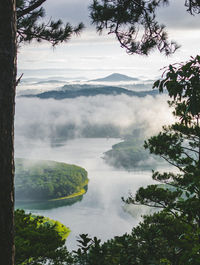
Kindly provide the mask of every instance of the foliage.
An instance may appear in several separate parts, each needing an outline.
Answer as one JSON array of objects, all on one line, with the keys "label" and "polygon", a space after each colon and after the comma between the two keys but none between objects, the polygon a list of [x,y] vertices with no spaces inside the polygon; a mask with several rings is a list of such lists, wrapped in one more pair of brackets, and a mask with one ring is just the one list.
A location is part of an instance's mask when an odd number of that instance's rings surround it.
[{"label": "foliage", "polygon": [[15,237],[16,259],[15,264],[18,265],[33,265],[46,264],[47,260],[49,264],[64,264],[63,262],[70,259],[69,253],[64,245],[66,239],[69,234],[70,230],[59,222],[50,219],[42,216],[36,216],[31,214],[27,214],[22,210],[15,210]]},{"label": "foliage", "polygon": [[16,194],[16,199],[43,200],[53,199],[61,197],[67,196],[80,191],[86,185],[88,181],[87,174],[86,170],[80,167],[73,165],[51,161],[38,161],[22,159],[16,159],[16,174],[15,178]]},{"label": "foliage", "polygon": [[114,237],[114,238],[103,243],[95,237],[93,239],[86,234],[81,234],[78,240],[79,248],[70,254],[63,245],[64,243],[66,228],[59,224],[59,229],[56,229],[53,221],[43,217],[38,217],[26,214],[19,209],[16,213],[16,242],[17,260],[16,264],[46,264],[48,259],[49,264],[86,265],[139,265],[143,264],[152,265],[180,265],[191,259],[193,261],[186,263],[195,265],[199,263],[198,255],[195,255],[198,245],[198,236],[194,234],[192,228],[186,223],[181,221],[172,215],[170,215],[164,211],[148,216],[144,216],[144,220],[137,227],[133,228],[132,233]]},{"label": "foliage", "polygon": [[187,7],[187,11],[191,14],[194,15],[195,13],[198,14],[200,13],[200,2],[197,0],[185,0],[185,6]]},{"label": "foliage", "polygon": [[[122,236],[117,236],[107,242],[103,243],[95,237],[92,239],[86,234],[80,235],[79,244],[79,249],[75,251],[73,256],[74,260],[74,264],[79,265],[119,265],[117,264],[126,265],[131,265],[152,264],[157,265],[166,264],[185,264],[185,258],[192,255],[196,245],[198,244],[198,239],[192,232],[190,226],[183,222],[181,222],[173,216],[164,212],[156,213],[150,216],[145,216],[143,222],[133,229],[131,234],[125,234]],[[196,263],[186,263],[189,264],[198,264]]]},{"label": "foliage", "polygon": [[[93,4],[90,6],[92,23],[96,25],[97,32],[102,32],[103,29],[108,29],[110,34],[115,34],[121,46],[124,47],[129,54],[134,54],[134,53],[147,55],[153,49],[158,48],[159,51],[164,53],[167,55],[174,52],[179,46],[174,42],[169,42],[165,29],[164,25],[158,23],[156,19],[156,10],[162,5],[168,4],[168,0],[135,1],[129,0],[93,0]],[[140,30],[141,34],[137,34]],[[140,39],[137,37],[141,35]]]},{"label": "foliage", "polygon": [[60,43],[65,42],[69,40],[73,34],[79,34],[84,27],[84,26],[81,22],[77,27],[73,27],[68,23],[64,24],[61,20],[54,21],[50,19],[48,22],[42,22],[41,20],[45,15],[45,10],[41,5],[47,0],[16,0],[17,20],[17,36],[18,44],[24,42],[29,42],[34,39],[39,42],[43,40],[50,42],[54,46]]},{"label": "foliage", "polygon": [[[168,5],[171,1],[167,0],[140,0],[142,1],[134,0],[94,0],[90,7],[90,14],[92,21],[96,26],[97,31],[101,33],[104,29],[108,29],[108,34],[114,34],[122,47],[126,49],[127,53],[132,54],[141,54],[148,55],[150,51],[154,50],[156,48],[162,53],[168,55],[176,51],[179,46],[174,42],[169,42],[168,39],[167,33],[163,24],[159,24],[157,20],[157,10],[162,6]],[[200,2],[197,0],[185,0],[185,5],[189,13],[193,15],[200,13]]]},{"label": "foliage", "polygon": [[[164,209],[167,214],[172,215],[178,220],[187,224],[191,228],[191,233],[187,236],[190,241],[193,236],[198,239],[197,243],[191,251],[191,253],[185,256],[185,264],[199,264],[200,256],[199,252],[200,248],[200,130],[199,123],[200,111],[199,107],[200,101],[200,84],[199,55],[184,64],[181,64],[176,67],[171,65],[165,73],[162,80],[156,81],[154,86],[159,88],[161,92],[166,87],[172,100],[169,104],[174,107],[174,114],[178,121],[174,124],[168,127],[164,126],[162,132],[146,141],[144,146],[153,154],[160,156],[177,170],[170,172],[153,172],[152,179],[164,184],[169,184],[164,188],[158,185],[150,185],[145,188],[140,188],[137,192],[135,196],[131,196],[125,201],[128,203],[141,204]],[[179,245],[182,241],[182,237],[180,237]],[[179,250],[183,252],[182,245]]]},{"label": "foliage", "polygon": [[191,57],[189,61],[184,64],[178,64],[170,65],[165,71],[161,80],[157,80],[154,84],[154,88],[157,87],[161,93],[165,87],[166,88],[170,97],[174,98],[174,100],[171,104],[175,105],[175,115],[179,117],[186,123],[191,123],[194,117],[198,117],[200,112],[200,91],[199,87],[200,83],[200,75],[199,71],[200,67],[200,57],[198,54],[195,58]]}]

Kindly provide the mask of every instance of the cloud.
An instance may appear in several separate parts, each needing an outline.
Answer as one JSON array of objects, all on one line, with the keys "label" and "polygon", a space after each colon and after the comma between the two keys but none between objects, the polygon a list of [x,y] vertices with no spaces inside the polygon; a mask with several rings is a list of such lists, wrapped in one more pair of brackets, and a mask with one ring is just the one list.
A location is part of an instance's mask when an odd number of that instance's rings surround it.
[{"label": "cloud", "polygon": [[125,95],[121,96],[108,96],[82,97],[73,99],[57,100],[52,99],[44,100],[33,98],[17,98],[16,103],[16,111],[15,128],[16,138],[18,142],[24,139],[35,141],[39,140],[51,144],[79,137],[120,137],[126,134],[131,134],[134,129],[139,128],[143,129],[145,135],[149,136],[158,132],[163,124],[170,123],[173,119],[167,104],[165,95],[160,95],[154,98],[150,96],[144,98],[130,97]]},{"label": "cloud", "polygon": [[158,10],[157,15],[158,13],[158,20],[165,25],[171,30],[175,29],[184,30],[190,29],[194,30],[195,28],[199,30],[199,22],[198,15],[193,16],[188,13],[187,11],[187,7],[185,7],[184,2],[185,1],[170,1],[170,2],[169,6],[162,8],[162,7]]},{"label": "cloud", "polygon": [[44,5],[44,7],[46,11],[47,16],[57,19],[61,19],[65,22],[69,22],[75,25],[78,23],[82,22],[88,26],[89,26],[90,23],[89,18],[89,14],[88,7],[91,2],[91,0],[67,0],[69,1],[63,0],[56,1],[54,0],[48,0]]}]

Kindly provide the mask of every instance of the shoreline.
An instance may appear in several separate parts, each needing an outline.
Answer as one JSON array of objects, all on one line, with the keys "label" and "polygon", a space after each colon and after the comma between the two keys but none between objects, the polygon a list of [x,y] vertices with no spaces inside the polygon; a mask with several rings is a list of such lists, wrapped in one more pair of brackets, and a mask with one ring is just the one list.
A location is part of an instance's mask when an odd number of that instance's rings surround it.
[{"label": "shoreline", "polygon": [[84,195],[87,191],[84,187],[88,185],[89,181],[89,179],[88,179],[81,185],[81,189],[78,192],[62,197],[52,199],[42,200],[15,200],[15,202],[21,202],[34,203],[32,202],[36,203],[49,202],[58,201],[65,200],[78,197]]},{"label": "shoreline", "polygon": [[85,194],[86,192],[87,191],[83,188],[87,185],[88,185],[89,181],[89,179],[87,179],[82,186],[81,190],[77,192],[67,196],[57,198],[48,200],[49,201],[56,201],[68,199],[74,198]]}]

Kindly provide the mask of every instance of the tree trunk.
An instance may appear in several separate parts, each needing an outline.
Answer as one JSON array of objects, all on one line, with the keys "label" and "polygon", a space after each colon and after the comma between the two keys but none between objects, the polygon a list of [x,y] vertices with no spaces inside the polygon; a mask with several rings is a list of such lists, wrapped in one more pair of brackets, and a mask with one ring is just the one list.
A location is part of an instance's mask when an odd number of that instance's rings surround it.
[{"label": "tree trunk", "polygon": [[16,72],[16,23],[15,0],[0,0],[0,265],[14,265],[14,227],[13,223],[14,207],[14,143],[13,145],[14,137],[14,120],[15,98]]}]

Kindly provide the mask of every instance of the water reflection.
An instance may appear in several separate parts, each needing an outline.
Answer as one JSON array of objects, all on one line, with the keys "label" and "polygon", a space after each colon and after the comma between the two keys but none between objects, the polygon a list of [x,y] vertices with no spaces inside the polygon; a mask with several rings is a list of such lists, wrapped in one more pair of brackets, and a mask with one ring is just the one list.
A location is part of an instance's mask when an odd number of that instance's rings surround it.
[{"label": "water reflection", "polygon": [[83,195],[72,198],[52,201],[21,201],[19,200],[15,202],[15,207],[16,209],[33,210],[46,210],[54,208],[58,208],[64,206],[70,206],[77,202],[82,201],[83,197]]}]

